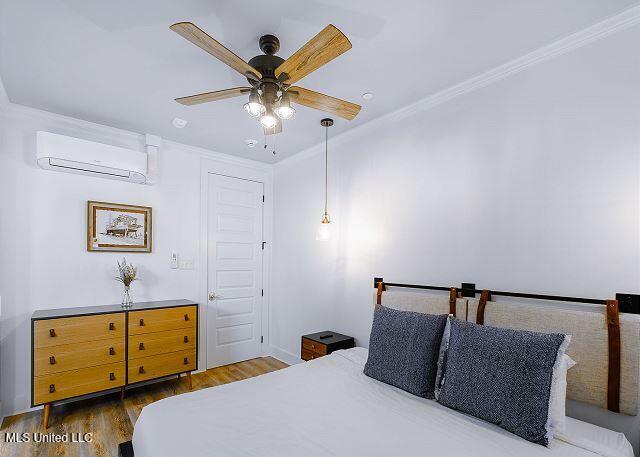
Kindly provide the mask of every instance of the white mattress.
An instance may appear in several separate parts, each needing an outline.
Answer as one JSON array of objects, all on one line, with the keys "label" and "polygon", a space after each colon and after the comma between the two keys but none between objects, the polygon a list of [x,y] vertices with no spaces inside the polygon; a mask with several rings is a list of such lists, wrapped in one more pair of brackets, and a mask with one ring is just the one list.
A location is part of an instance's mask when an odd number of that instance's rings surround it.
[{"label": "white mattress", "polygon": [[146,406],[135,425],[133,444],[136,457],[190,456],[261,457],[295,457],[412,456],[434,455],[487,457],[514,456],[579,457],[600,455],[608,457],[633,457],[633,451],[625,435],[569,418],[565,437],[551,441],[549,448],[530,443],[495,426],[446,408],[433,401],[420,398],[367,377],[362,373],[367,354],[365,348],[355,348],[257,377],[164,399]]}]

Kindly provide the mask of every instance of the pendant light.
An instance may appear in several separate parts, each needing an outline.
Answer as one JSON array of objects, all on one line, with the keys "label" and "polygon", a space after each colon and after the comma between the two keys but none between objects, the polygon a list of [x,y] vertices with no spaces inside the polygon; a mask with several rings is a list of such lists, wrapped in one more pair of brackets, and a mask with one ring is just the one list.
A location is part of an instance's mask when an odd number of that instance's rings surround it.
[{"label": "pendant light", "polygon": [[324,197],[324,213],[322,218],[321,225],[318,229],[316,236],[316,239],[322,241],[328,240],[330,236],[330,232],[329,228],[330,220],[327,209],[328,170],[328,128],[333,125],[333,120],[329,118],[321,119],[321,124],[325,129],[325,174]]}]

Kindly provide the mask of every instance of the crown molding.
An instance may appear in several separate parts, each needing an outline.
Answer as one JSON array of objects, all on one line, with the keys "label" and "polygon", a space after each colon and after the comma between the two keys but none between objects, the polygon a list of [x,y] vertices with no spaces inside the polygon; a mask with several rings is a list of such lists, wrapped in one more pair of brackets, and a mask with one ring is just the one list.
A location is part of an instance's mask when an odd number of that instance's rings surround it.
[{"label": "crown molding", "polygon": [[[547,61],[634,26],[640,24],[640,3],[639,3],[597,23],[519,57],[417,101],[364,123],[354,128],[339,134],[331,139],[334,146],[346,142],[360,134],[376,129],[391,122],[396,122],[419,113],[433,108],[460,96],[474,91],[521,72],[531,67]],[[276,166],[292,164],[306,157],[312,156],[323,143],[318,143],[276,163]]]}]

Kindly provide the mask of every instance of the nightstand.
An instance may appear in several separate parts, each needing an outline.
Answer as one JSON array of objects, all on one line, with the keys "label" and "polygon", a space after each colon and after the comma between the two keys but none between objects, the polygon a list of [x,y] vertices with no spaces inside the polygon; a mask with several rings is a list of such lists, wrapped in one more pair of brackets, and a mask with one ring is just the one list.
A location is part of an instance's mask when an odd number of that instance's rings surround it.
[{"label": "nightstand", "polygon": [[324,331],[302,336],[301,347],[301,358],[305,361],[318,358],[340,349],[349,349],[355,346],[354,338],[349,336],[329,331]]}]

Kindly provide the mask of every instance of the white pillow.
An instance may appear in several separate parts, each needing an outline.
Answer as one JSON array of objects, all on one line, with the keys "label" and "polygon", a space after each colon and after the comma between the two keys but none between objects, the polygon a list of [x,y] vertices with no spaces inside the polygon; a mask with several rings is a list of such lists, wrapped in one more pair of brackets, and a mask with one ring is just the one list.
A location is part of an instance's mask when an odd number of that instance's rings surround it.
[{"label": "white pillow", "polygon": [[573,367],[576,363],[572,358],[564,354],[561,361],[555,365],[553,370],[547,424],[547,433],[550,439],[557,433],[564,433],[566,430],[566,406],[567,372],[569,368]]}]

